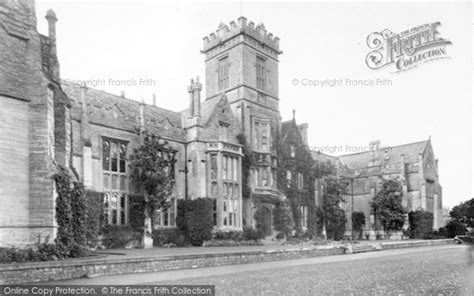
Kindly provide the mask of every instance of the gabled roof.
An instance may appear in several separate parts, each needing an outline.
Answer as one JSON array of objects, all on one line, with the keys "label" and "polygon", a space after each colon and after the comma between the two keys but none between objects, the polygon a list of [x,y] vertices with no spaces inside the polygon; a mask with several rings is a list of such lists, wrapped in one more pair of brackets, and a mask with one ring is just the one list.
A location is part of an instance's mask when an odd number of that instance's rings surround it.
[{"label": "gabled roof", "polygon": [[[227,99],[225,94],[221,95],[219,95],[201,102],[201,123],[204,127],[206,125],[214,112],[215,109],[219,102],[224,99]],[[184,120],[188,119],[189,113],[189,108],[186,109],[180,112]]]},{"label": "gabled roof", "polygon": [[283,121],[281,126],[282,138],[282,142],[285,142],[288,136],[288,133],[292,131],[297,133],[301,139],[301,136],[298,128],[294,119],[292,119],[290,120],[284,122]]},{"label": "gabled roof", "polygon": [[362,169],[367,168],[369,163],[375,161],[382,161],[386,164],[396,164],[401,162],[401,155],[404,155],[404,163],[416,163],[419,159],[419,154],[423,153],[430,140],[422,141],[389,147],[385,147],[375,151],[369,151],[358,153],[339,156],[339,157],[345,165],[351,169]]}]

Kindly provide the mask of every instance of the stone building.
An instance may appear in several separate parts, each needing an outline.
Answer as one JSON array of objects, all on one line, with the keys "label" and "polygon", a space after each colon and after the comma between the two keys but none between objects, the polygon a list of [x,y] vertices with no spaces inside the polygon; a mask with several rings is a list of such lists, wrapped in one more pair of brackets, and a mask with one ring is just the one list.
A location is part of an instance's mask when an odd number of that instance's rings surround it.
[{"label": "stone building", "polygon": [[[189,86],[176,99],[187,102],[188,108],[179,112],[166,109],[141,102],[129,98],[62,81],[56,51],[56,16],[50,9],[46,16],[49,27],[48,37],[37,32],[34,2],[27,0],[0,1],[0,204],[0,246],[25,246],[47,238],[53,239],[56,233],[55,208],[56,191],[52,176],[60,165],[67,168],[87,189],[104,193],[104,210],[109,224],[121,225],[129,223],[129,197],[137,191],[130,180],[127,158],[141,142],[141,132],[148,131],[165,139],[176,152],[175,187],[172,196],[172,207],[159,213],[156,227],[175,227],[176,199],[214,198],[215,230],[242,230],[244,226],[255,226],[255,213],[263,215],[263,228],[267,236],[273,236],[272,210],[277,202],[286,198],[277,181],[280,167],[278,152],[287,149],[290,156],[282,162],[292,162],[292,149],[309,154],[307,144],[308,124],[297,125],[295,119],[282,124],[279,110],[278,57],[282,52],[279,47],[279,38],[268,32],[263,24],[256,25],[242,16],[228,25],[221,23],[216,32],[204,38],[202,52],[205,56],[206,94],[201,94],[202,85],[198,78],[191,79]],[[438,182],[437,169],[430,142],[405,145],[389,151],[345,156],[337,158],[312,154],[317,163],[331,163],[341,168],[340,172],[354,178],[354,209],[369,212],[367,202],[376,186],[377,176],[398,176],[406,181],[407,207],[432,209],[436,205],[441,207],[441,188]],[[308,214],[306,205],[320,203],[324,188],[320,181],[302,205],[300,226],[304,229]],[[313,183],[301,169],[289,178],[301,187]],[[244,166],[244,156],[248,156],[250,162]]]},{"label": "stone building", "polygon": [[[369,151],[335,157],[313,151],[313,159],[330,162],[337,167],[338,177],[347,184],[347,192],[346,201],[342,206],[346,213],[347,219],[346,229],[350,232],[351,228],[351,212],[364,212],[366,219],[364,233],[371,239],[384,234],[381,225],[374,216],[373,211],[370,206],[370,202],[375,195],[382,181],[389,179],[397,179],[401,181],[403,186],[402,205],[409,211],[423,210],[433,213],[433,230],[444,226],[442,214],[442,187],[439,182],[438,167],[438,161],[434,156],[431,139],[423,141],[390,147],[380,147],[380,141],[372,141],[369,145]],[[322,203],[321,199],[316,198],[317,202]],[[407,222],[403,228],[409,227]],[[320,189],[323,184],[319,184]]]},{"label": "stone building", "polygon": [[68,107],[68,99],[61,89],[59,78],[59,65],[56,54],[56,42],[55,31],[56,15],[50,10],[46,16],[49,26],[48,37],[37,33],[34,2],[26,0],[9,1],[0,1],[0,205],[0,245],[25,245],[36,241],[40,238],[54,238],[56,230],[55,213],[55,187],[51,176],[55,171],[55,163],[66,165],[70,152],[70,131]]}]

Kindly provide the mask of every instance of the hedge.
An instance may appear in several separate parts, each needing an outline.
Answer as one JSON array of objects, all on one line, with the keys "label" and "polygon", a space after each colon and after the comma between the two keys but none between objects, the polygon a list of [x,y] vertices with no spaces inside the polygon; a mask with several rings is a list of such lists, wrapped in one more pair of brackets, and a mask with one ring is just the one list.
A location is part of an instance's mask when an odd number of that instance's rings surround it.
[{"label": "hedge", "polygon": [[410,238],[423,238],[432,232],[433,228],[433,214],[426,211],[419,210],[413,211],[408,213],[409,225],[408,234]]},{"label": "hedge", "polygon": [[203,242],[212,239],[212,231],[214,226],[213,217],[213,199],[207,198],[198,198],[191,200],[178,200],[178,211],[176,221],[177,226],[188,242],[195,246],[201,246]]},{"label": "hedge", "polygon": [[179,229],[174,227],[170,228],[166,228],[158,229],[153,230],[152,237],[153,235],[153,244],[154,246],[163,247],[173,247],[171,246],[184,247],[185,245],[185,239],[184,235],[182,235]]}]

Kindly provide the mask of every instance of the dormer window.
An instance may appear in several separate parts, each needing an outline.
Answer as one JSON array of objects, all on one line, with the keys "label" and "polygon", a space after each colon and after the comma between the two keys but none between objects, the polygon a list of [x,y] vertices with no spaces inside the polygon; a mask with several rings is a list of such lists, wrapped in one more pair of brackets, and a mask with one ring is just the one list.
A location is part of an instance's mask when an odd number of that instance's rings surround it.
[{"label": "dormer window", "polygon": [[296,145],[292,144],[290,146],[290,154],[293,159],[295,156],[295,146]]}]

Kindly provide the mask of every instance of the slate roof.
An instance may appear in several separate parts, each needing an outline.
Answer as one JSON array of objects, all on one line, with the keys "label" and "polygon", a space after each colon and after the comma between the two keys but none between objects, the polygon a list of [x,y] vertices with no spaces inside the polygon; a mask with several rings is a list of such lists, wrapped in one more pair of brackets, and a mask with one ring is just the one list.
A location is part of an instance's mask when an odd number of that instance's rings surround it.
[{"label": "slate roof", "polygon": [[[116,128],[133,132],[136,132],[139,127],[140,106],[140,102],[92,88],[87,88],[86,95],[86,99],[88,118],[90,123]],[[180,140],[183,133],[182,127],[181,114],[177,112],[151,105],[145,104],[144,113],[146,129],[156,134],[167,135],[176,139]],[[80,120],[81,116],[81,87],[82,86],[62,81],[62,88],[72,102],[72,119]]]},{"label": "slate roof", "polygon": [[[221,95],[223,96],[216,96],[210,99],[205,100],[201,102],[201,123],[204,127],[207,124],[219,102],[223,99],[225,99],[225,94]],[[180,112],[184,121],[188,119],[189,113],[189,108],[186,109]]]},{"label": "slate roof", "polygon": [[340,160],[351,169],[362,169],[367,168],[368,164],[373,160],[378,161],[382,161],[386,164],[396,164],[400,163],[402,153],[404,156],[404,162],[405,164],[417,162],[419,158],[419,154],[424,152],[429,140],[424,140],[426,141],[422,141],[389,147],[385,147],[380,149],[374,153],[370,151],[339,156]]},{"label": "slate roof", "polygon": [[299,130],[294,119],[292,119],[281,123],[282,142],[285,142],[289,132],[291,131],[293,127],[298,134],[299,136]]}]

